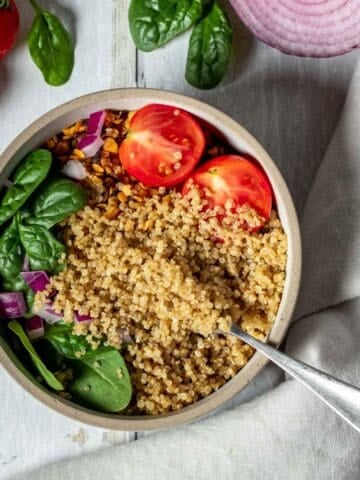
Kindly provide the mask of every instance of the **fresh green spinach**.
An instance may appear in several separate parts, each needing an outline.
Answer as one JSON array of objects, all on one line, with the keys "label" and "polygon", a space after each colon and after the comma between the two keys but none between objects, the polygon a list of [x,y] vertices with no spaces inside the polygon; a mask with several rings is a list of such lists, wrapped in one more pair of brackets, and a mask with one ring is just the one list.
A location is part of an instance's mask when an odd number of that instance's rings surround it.
[{"label": "fresh green spinach", "polygon": [[0,238],[0,273],[3,278],[12,280],[18,276],[22,269],[23,261],[23,254],[21,248],[18,227],[17,217],[15,216],[12,220],[11,224],[9,225]]},{"label": "fresh green spinach", "polygon": [[30,31],[28,37],[28,45],[31,57],[42,73],[46,82],[51,85],[56,86],[62,85],[70,78],[74,64],[74,46],[73,41],[69,33],[56,16],[40,8],[38,4],[33,0],[29,0],[35,10],[36,14]]},{"label": "fresh green spinach", "polygon": [[194,23],[202,17],[204,5],[207,2],[203,0],[132,0],[130,4],[128,13],[130,30],[135,44],[138,48],[144,51],[151,51],[163,45],[191,27]]},{"label": "fresh green spinach", "polygon": [[76,361],[69,361],[71,368],[74,372],[74,379],[69,383],[68,388],[74,399],[90,407],[106,412],[117,412],[122,410],[129,404],[132,394],[132,389],[130,377],[124,359],[117,350],[113,349],[91,355]]},{"label": "fresh green spinach", "polygon": [[43,340],[48,340],[58,353],[67,359],[68,366],[74,373],[74,378],[67,387],[75,398],[85,404],[103,411],[116,412],[126,408],[131,398],[132,390],[130,377],[125,362],[121,355],[115,348],[102,345],[95,350],[92,349],[85,336],[77,336],[72,333],[72,326],[63,323],[47,326]]},{"label": "fresh green spinach", "polygon": [[71,359],[79,359],[88,358],[89,356],[96,355],[101,352],[109,351],[113,350],[113,347],[107,347],[103,345],[100,346],[94,351],[84,335],[79,336],[72,333],[73,325],[62,323],[58,323],[56,324],[47,326],[44,337],[43,338],[49,341],[57,351],[59,353],[65,357]]},{"label": "fresh green spinach", "polygon": [[32,203],[31,207],[32,215],[24,221],[28,224],[37,224],[49,229],[66,218],[84,207],[87,202],[87,193],[81,186],[67,179],[57,179],[44,185],[41,191]]},{"label": "fresh green spinach", "polygon": [[11,320],[8,325],[9,329],[18,337],[21,343],[27,352],[28,352],[33,363],[41,375],[48,385],[48,386],[57,391],[60,391],[64,389],[63,385],[59,382],[55,376],[45,365],[34,348],[22,327],[17,320]]},{"label": "fresh green spinach", "polygon": [[190,39],[186,70],[186,79],[192,86],[203,89],[209,89],[215,87],[222,79],[226,71],[231,52],[232,38],[232,28],[226,14],[215,0],[208,14],[195,26]]},{"label": "fresh green spinach", "polygon": [[61,256],[65,251],[65,246],[56,239],[45,227],[38,225],[19,225],[20,240],[29,258],[31,270],[44,270],[53,273],[57,273],[63,270],[64,265],[59,262]]},{"label": "fresh green spinach", "polygon": [[52,157],[50,152],[43,149],[38,149],[29,154],[16,170],[13,176],[13,185],[9,188],[7,190],[0,203],[0,225],[13,216],[17,211],[26,201],[34,191],[42,182],[46,177],[51,167]]}]

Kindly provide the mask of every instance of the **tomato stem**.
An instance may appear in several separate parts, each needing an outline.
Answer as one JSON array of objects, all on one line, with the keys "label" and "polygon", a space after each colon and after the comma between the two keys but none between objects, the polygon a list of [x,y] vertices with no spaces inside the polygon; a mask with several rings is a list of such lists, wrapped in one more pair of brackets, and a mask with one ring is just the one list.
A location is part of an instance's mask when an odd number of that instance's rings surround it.
[{"label": "tomato stem", "polygon": [[41,13],[42,11],[41,7],[40,7],[36,1],[37,0],[29,0],[30,3],[34,9],[36,13]]},{"label": "tomato stem", "polygon": [[4,9],[9,8],[10,2],[10,0],[0,0],[0,9],[2,8]]}]

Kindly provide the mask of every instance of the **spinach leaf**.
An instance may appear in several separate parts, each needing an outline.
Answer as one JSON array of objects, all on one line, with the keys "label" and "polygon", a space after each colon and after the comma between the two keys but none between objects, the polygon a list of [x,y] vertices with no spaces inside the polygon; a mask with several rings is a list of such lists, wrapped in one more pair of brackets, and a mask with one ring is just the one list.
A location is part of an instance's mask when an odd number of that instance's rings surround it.
[{"label": "spinach leaf", "polygon": [[18,224],[17,217],[14,217],[11,223],[0,238],[0,273],[3,278],[11,280],[15,278],[21,272],[23,263],[23,254],[21,250],[20,240],[18,230]]},{"label": "spinach leaf", "polygon": [[87,193],[81,186],[67,179],[57,179],[45,185],[42,190],[33,202],[31,206],[32,210],[32,216],[26,219],[26,224],[35,224],[50,228],[85,206],[87,201]]},{"label": "spinach leaf", "polygon": [[31,270],[43,270],[55,273],[62,271],[64,265],[59,262],[61,256],[65,251],[65,246],[61,243],[44,227],[37,225],[19,225],[20,240],[29,258],[30,262]]},{"label": "spinach leaf", "polygon": [[88,406],[104,412],[117,412],[124,409],[130,402],[132,394],[132,388],[129,374],[124,360],[118,351],[113,349],[86,357],[76,361],[69,361],[70,367],[74,373],[74,380],[69,383],[68,388],[74,399]]},{"label": "spinach leaf", "polygon": [[13,176],[13,185],[7,190],[0,203],[0,225],[13,216],[46,177],[51,167],[52,157],[49,151],[42,149],[38,149],[29,154],[16,170]]},{"label": "spinach leaf", "polygon": [[47,326],[44,337],[43,338],[49,341],[58,352],[65,357],[72,359],[83,359],[107,351],[115,350],[113,347],[100,346],[94,351],[84,335],[79,336],[72,334],[73,324],[58,323],[56,324]]},{"label": "spinach leaf", "polygon": [[151,51],[168,42],[191,27],[194,23],[202,17],[203,13],[203,7],[206,1],[202,0],[131,0],[129,8],[129,23],[130,29],[135,45],[140,49],[144,51]]},{"label": "spinach leaf", "polygon": [[210,89],[217,85],[222,79],[226,71],[231,52],[232,38],[232,28],[226,14],[215,0],[206,18],[205,16],[195,27],[190,38],[186,69],[186,79],[192,86],[203,89]]},{"label": "spinach leaf", "polygon": [[74,47],[72,39],[69,33],[57,17],[49,12],[42,10],[34,0],[29,0],[37,13],[28,36],[28,45],[31,57],[42,73],[46,82],[51,85],[56,86],[62,85],[70,78],[74,64]]},{"label": "spinach leaf", "polygon": [[48,386],[57,391],[60,391],[64,389],[63,385],[59,382],[55,376],[45,365],[37,353],[19,322],[16,320],[11,320],[8,325],[9,329],[18,337],[21,343],[26,350],[29,354],[32,361],[39,372],[48,385]]}]

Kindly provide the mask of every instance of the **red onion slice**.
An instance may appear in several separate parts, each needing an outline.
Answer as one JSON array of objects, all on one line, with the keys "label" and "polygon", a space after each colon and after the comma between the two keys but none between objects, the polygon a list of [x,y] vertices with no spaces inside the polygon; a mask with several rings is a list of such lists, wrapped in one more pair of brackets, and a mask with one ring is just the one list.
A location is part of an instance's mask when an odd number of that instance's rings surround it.
[{"label": "red onion slice", "polygon": [[102,130],[106,116],[106,112],[107,111],[104,110],[93,113],[89,116],[87,128],[87,135],[93,135],[100,136],[102,132]]},{"label": "red onion slice", "polygon": [[77,323],[88,324],[91,322],[92,318],[88,315],[81,315],[80,313],[76,312],[75,311],[74,318],[74,322]]},{"label": "red onion slice", "polygon": [[45,332],[44,326],[43,319],[38,316],[34,316],[25,320],[26,328],[27,332],[30,339],[33,340],[35,339],[43,336]]},{"label": "red onion slice", "polygon": [[327,57],[339,55],[360,47],[360,0],[234,0],[230,0],[230,2],[241,19],[253,34],[264,42],[288,54],[312,57]]},{"label": "red onion slice", "polygon": [[63,315],[56,312],[52,307],[52,303],[48,302],[43,305],[43,306],[40,310],[36,311],[36,314],[43,319],[49,324],[51,325],[57,323],[62,320],[63,316]]},{"label": "red onion slice", "polygon": [[92,157],[96,154],[103,144],[103,140],[101,139],[101,135],[104,123],[106,116],[106,111],[104,110],[93,113],[89,116],[86,136],[78,141],[77,148],[83,151],[87,157]]},{"label": "red onion slice", "polygon": [[78,142],[77,147],[78,149],[82,150],[87,157],[92,157],[96,154],[103,144],[103,141],[100,136],[94,135],[86,135],[83,139]]},{"label": "red onion slice", "polygon": [[86,168],[84,166],[79,160],[69,160],[64,166],[61,171],[65,175],[71,178],[78,180],[83,180],[86,178],[87,174]]},{"label": "red onion slice", "polygon": [[23,279],[28,286],[36,293],[45,290],[50,281],[48,275],[43,271],[33,271],[29,272],[21,272],[20,274]]},{"label": "red onion slice", "polygon": [[5,319],[18,318],[22,318],[26,311],[26,305],[23,293],[21,292],[2,292],[0,295],[0,317]]}]

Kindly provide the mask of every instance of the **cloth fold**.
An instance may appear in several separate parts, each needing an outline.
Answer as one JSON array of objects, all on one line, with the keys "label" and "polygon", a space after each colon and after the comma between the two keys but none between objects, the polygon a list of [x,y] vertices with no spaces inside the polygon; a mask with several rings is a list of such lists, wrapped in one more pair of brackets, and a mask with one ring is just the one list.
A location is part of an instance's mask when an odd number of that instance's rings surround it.
[{"label": "cloth fold", "polygon": [[[21,480],[84,480],[101,479],[196,480],[208,479],[236,480],[263,480],[267,479],[288,480],[349,480],[359,478],[360,466],[360,435],[304,387],[291,378],[272,390],[248,403],[217,414],[198,423],[150,435],[135,442],[43,468],[27,476],[21,475]],[[357,67],[341,120],[318,172],[304,210],[301,223],[304,253],[303,280],[294,324],[288,337],[286,352],[298,358],[354,384],[360,385],[360,317],[360,142],[360,65]]]}]

